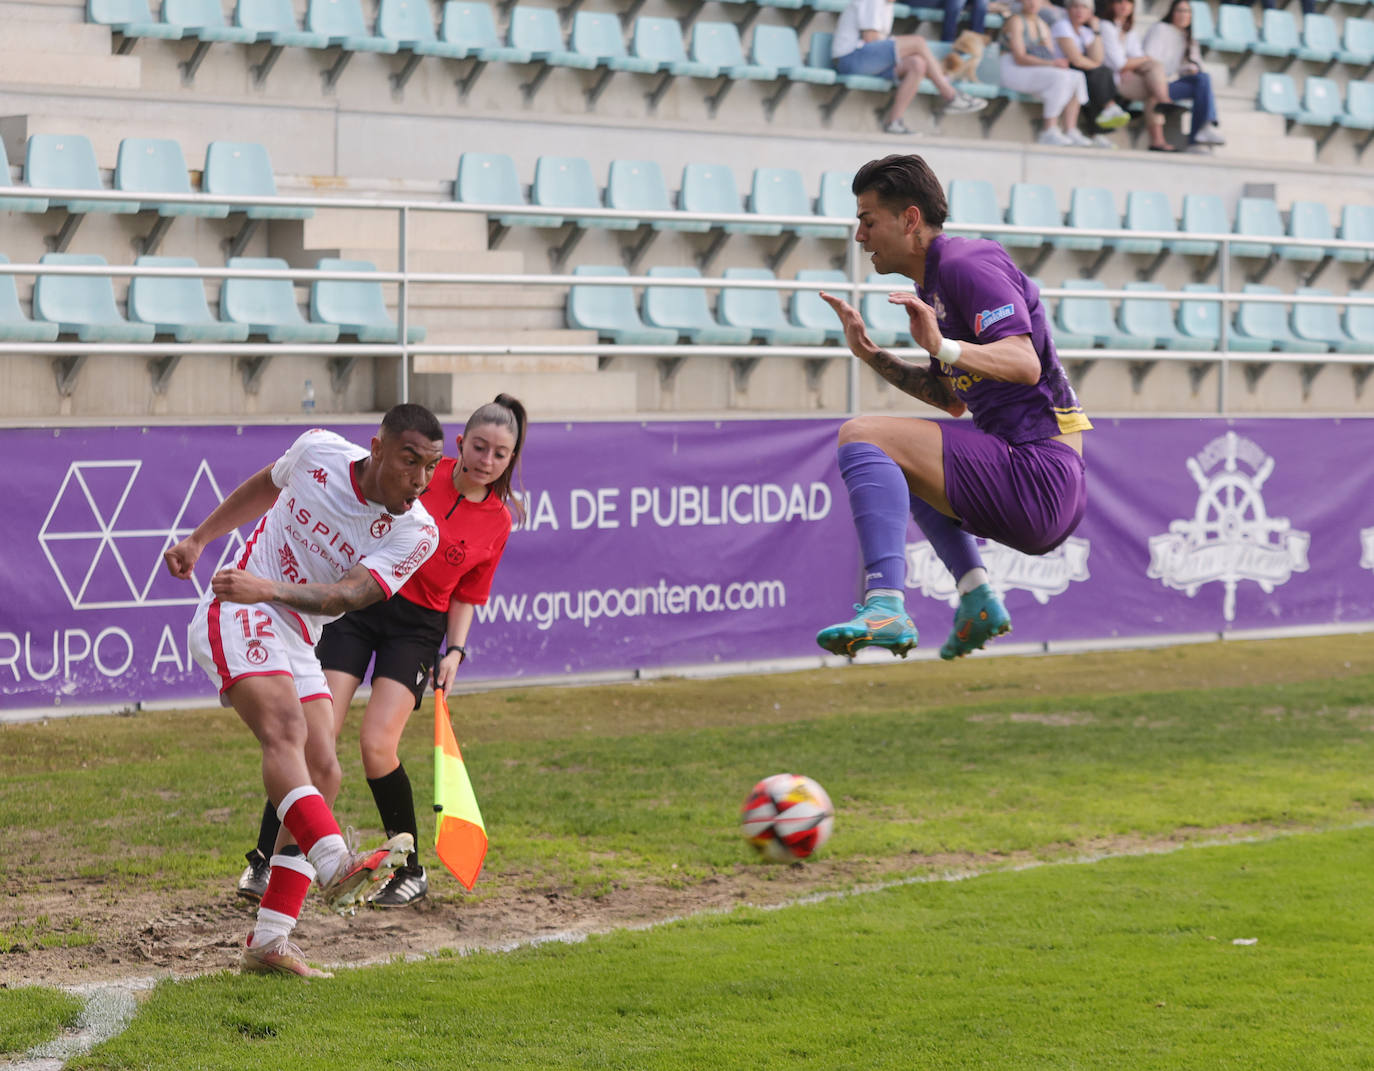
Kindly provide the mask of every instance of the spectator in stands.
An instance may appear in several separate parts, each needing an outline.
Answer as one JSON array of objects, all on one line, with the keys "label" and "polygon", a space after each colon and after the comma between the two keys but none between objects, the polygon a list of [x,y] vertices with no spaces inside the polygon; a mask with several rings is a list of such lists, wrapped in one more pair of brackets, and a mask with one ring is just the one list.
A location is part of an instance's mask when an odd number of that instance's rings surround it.
[{"label": "spectator in stands", "polygon": [[[1059,49],[1067,59],[1070,67],[1082,72],[1087,85],[1088,99],[1081,112],[1087,124],[1093,131],[1110,131],[1129,123],[1129,115],[1115,103],[1116,81],[1112,71],[1104,62],[1102,40],[1098,32],[1100,22],[1093,10],[1093,0],[1068,0],[1065,17],[1052,28],[1052,34]],[[1093,132],[1089,138],[1096,147],[1113,148],[1113,143],[1099,133]]]},{"label": "spectator in stands", "polygon": [[[1304,15],[1308,15],[1314,13],[1315,9],[1315,0],[1301,0],[1301,10]],[[1276,0],[1262,0],[1263,8],[1268,9],[1280,8],[1286,6],[1286,0],[1282,3],[1276,2]]]},{"label": "spectator in stands", "polygon": [[1105,63],[1113,71],[1119,95],[1128,100],[1144,101],[1144,112],[1150,151],[1175,152],[1164,136],[1164,114],[1157,109],[1170,103],[1167,79],[1161,62],[1145,55],[1139,33],[1134,28],[1134,0],[1098,0],[1097,13]]},{"label": "spectator in stands", "polygon": [[1046,0],[1022,0],[1021,10],[1004,24],[1002,35],[1003,45],[1000,61],[1000,82],[1005,88],[1036,97],[1042,102],[1044,125],[1037,140],[1041,144],[1060,146],[1089,146],[1092,142],[1078,130],[1077,123],[1081,107],[1089,99],[1083,72],[1070,69],[1068,61],[1057,48],[1048,25],[1039,15]]},{"label": "spectator in stands", "polygon": [[894,0],[851,0],[837,21],[832,47],[832,58],[838,73],[870,75],[889,79],[897,83],[892,103],[883,127],[884,132],[899,135],[913,133],[904,123],[903,112],[918,92],[923,78],[930,77],[943,100],[942,111],[949,113],[974,113],[986,106],[986,101],[956,91],[936,60],[924,38],[915,34],[893,36]]},{"label": "spectator in stands", "polygon": [[1162,66],[1170,101],[1191,100],[1193,104],[1188,140],[1190,152],[1208,152],[1210,146],[1225,144],[1225,140],[1216,129],[1217,116],[1215,100],[1209,76],[1202,68],[1200,47],[1191,35],[1192,13],[1190,0],[1173,0],[1164,18],[1150,27],[1143,40],[1143,51]]},{"label": "spectator in stands", "polygon": [[[944,13],[941,38],[943,42],[952,42],[957,35],[960,18],[970,0],[944,0]],[[983,34],[989,6],[988,0],[971,0],[972,6],[969,28],[974,32]]]}]

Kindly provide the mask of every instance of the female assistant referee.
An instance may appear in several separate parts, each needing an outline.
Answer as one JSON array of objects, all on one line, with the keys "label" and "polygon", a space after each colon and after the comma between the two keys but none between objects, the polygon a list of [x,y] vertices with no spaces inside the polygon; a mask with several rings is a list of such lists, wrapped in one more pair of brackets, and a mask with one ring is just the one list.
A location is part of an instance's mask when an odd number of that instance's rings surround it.
[{"label": "female assistant referee", "polygon": [[[421,500],[439,528],[439,547],[395,597],[341,617],[325,628],[316,650],[333,698],[335,736],[339,735],[353,697],[374,655],[371,693],[363,717],[360,744],[364,770],[387,835],[408,831],[419,844],[418,827],[410,780],[398,755],[398,745],[412,710],[417,709],[432,675],[436,688],[448,688],[468,654],[465,647],[477,605],[485,604],[515,517],[523,521],[523,506],[511,493],[511,484],[525,440],[527,417],[521,402],[502,393],[470,415],[457,441],[458,457],[442,459]],[[425,898],[429,881],[415,851],[369,901],[378,908],[402,907]],[[259,900],[267,882],[267,865],[279,827],[274,809],[265,808],[257,846],[247,856],[249,864],[238,881],[239,895]]]}]

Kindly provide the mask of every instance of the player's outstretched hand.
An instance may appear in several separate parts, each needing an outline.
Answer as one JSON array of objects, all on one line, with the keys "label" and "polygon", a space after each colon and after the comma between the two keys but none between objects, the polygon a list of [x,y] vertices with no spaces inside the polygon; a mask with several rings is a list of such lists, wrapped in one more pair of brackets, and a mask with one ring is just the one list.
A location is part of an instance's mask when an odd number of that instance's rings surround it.
[{"label": "player's outstretched hand", "polygon": [[249,604],[270,601],[272,597],[272,582],[263,579],[241,569],[227,568],[215,573],[211,579],[211,588],[216,597],[224,602],[243,603]]},{"label": "player's outstretched hand", "polygon": [[943,339],[934,310],[911,291],[898,291],[889,293],[889,302],[904,307],[908,315],[913,341],[932,355],[936,353]]},{"label": "player's outstretched hand", "polygon": [[164,561],[171,575],[178,579],[189,579],[202,549],[191,537],[187,537],[163,553]]},{"label": "player's outstretched hand", "polygon": [[835,311],[841,322],[847,344],[855,356],[865,360],[879,351],[867,333],[866,327],[858,310],[844,300],[821,290],[819,296]]}]

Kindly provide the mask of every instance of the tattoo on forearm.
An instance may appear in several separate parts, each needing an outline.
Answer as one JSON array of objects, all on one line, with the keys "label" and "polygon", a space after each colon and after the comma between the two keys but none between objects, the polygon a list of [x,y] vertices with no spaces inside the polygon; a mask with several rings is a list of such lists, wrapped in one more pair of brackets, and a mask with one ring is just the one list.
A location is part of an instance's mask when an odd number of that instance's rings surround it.
[{"label": "tattoo on forearm", "polygon": [[883,378],[903,392],[940,409],[947,409],[958,400],[952,390],[944,380],[932,374],[928,369],[899,358],[884,350],[879,350],[869,363]]},{"label": "tattoo on forearm", "polygon": [[277,581],[273,600],[305,612],[328,615],[338,615],[367,606],[379,600],[383,594],[374,578],[369,573],[363,572],[355,576],[346,576],[336,584],[311,584],[296,585]]}]

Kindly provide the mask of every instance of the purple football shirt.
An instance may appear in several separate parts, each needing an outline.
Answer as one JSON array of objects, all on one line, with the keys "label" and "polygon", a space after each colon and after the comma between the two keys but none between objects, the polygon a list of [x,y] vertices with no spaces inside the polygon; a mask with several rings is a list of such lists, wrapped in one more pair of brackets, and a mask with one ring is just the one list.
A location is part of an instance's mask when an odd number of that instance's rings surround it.
[{"label": "purple football shirt", "polygon": [[1092,428],[1055,353],[1045,308],[1040,301],[1038,288],[1017,268],[1000,243],[939,234],[927,250],[924,281],[917,288],[918,296],[935,310],[942,336],[980,344],[1018,335],[1029,335],[1041,365],[1041,376],[1035,385],[991,381],[931,358],[931,372],[947,378],[959,399],[966,405],[977,428],[1015,444]]}]

